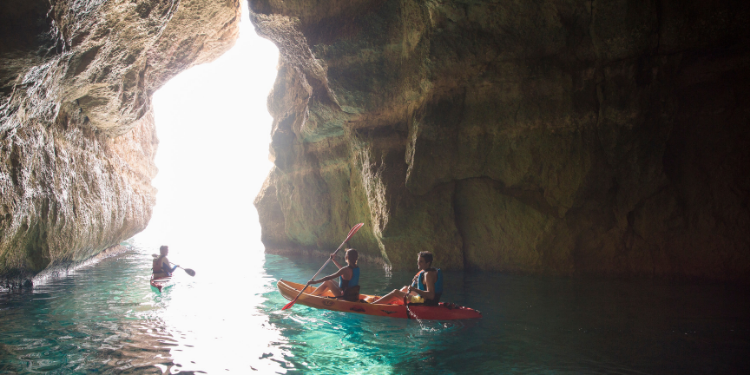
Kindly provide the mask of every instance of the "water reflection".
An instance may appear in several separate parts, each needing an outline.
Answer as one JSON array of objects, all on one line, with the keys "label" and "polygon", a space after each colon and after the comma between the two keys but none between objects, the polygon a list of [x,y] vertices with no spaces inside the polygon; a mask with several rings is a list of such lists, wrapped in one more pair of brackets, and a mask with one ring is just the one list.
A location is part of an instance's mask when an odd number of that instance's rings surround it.
[{"label": "water reflection", "polygon": [[[83,371],[150,372],[160,373],[154,365],[169,365],[173,362],[168,354],[175,341],[163,321],[155,315],[161,306],[157,303],[147,303],[152,296],[137,286],[142,279],[130,266],[127,258],[106,259],[101,266],[90,266],[63,279],[52,280],[42,286],[20,292],[0,294],[0,325],[2,332],[0,343],[0,373],[24,373],[47,372],[58,370]],[[112,283],[101,283],[110,279]]]},{"label": "water reflection", "polygon": [[[283,364],[268,360],[272,356],[283,358],[283,350],[269,343],[284,343],[283,337],[271,323],[268,315],[261,308],[266,300],[265,294],[275,289],[273,281],[263,269],[263,253],[254,249],[235,248],[230,257],[214,256],[199,252],[176,252],[171,256],[182,265],[196,270],[196,277],[191,277],[178,269],[175,273],[177,284],[165,293],[155,298],[161,298],[167,305],[160,313],[168,331],[180,339],[170,353],[175,364],[180,364],[180,371],[202,371],[210,373],[233,371],[244,373],[255,370],[267,373],[283,371]],[[136,243],[138,247],[149,248],[156,245]],[[215,244],[216,248],[230,248]]]},{"label": "water reflection", "polygon": [[[279,310],[287,301],[276,291],[275,282],[280,278],[301,281],[313,275],[323,260],[315,258],[287,258],[263,254],[259,247],[233,247],[231,268],[223,256],[210,256],[212,247],[190,252],[175,248],[174,260],[198,272],[194,278],[177,269],[174,287],[159,295],[149,288],[151,251],[157,244],[138,244],[139,250],[109,258],[63,279],[53,280],[31,291],[0,294],[0,373],[253,373],[360,373],[393,374],[439,372],[447,374],[474,373],[593,373],[639,374],[644,373],[746,373],[750,368],[750,305],[743,290],[716,285],[675,285],[663,282],[591,281],[478,273],[445,272],[445,299],[482,310],[482,320],[442,322],[396,319],[318,310],[298,304],[286,311]],[[386,272],[377,267],[362,265],[361,283],[366,290],[381,294],[410,280],[413,272]]]},{"label": "water reflection", "polygon": [[198,280],[178,271],[175,275],[175,287],[162,294],[152,292],[148,284],[150,272],[150,245],[139,250],[114,257],[80,270],[63,279],[52,280],[32,290],[0,294],[0,373],[33,373],[58,371],[62,373],[177,373],[235,371],[242,373],[255,369],[265,373],[283,370],[282,364],[264,359],[270,354],[283,358],[282,351],[269,343],[284,343],[284,339],[270,323],[268,316],[258,308],[265,301],[263,294],[274,288],[262,270],[262,252],[259,259],[244,259],[246,272],[228,275],[210,261],[194,262],[202,272]]}]

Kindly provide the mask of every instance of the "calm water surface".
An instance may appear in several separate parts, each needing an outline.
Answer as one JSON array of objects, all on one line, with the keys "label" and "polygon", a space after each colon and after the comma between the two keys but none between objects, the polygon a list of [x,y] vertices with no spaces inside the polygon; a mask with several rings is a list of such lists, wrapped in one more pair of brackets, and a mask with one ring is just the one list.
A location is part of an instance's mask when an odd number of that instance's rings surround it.
[{"label": "calm water surface", "polygon": [[[275,282],[281,278],[297,281],[309,279],[324,261],[318,258],[290,258],[262,254],[262,247],[238,249],[242,256],[225,257],[208,248],[199,256],[182,255],[174,248],[169,258],[197,271],[194,278],[177,269],[175,286],[159,296],[148,287],[152,246],[137,245],[134,251],[109,258],[63,279],[52,280],[29,291],[0,294],[0,373],[156,373],[343,373],[408,374],[433,373],[456,374],[731,374],[750,373],[750,306],[746,291],[718,285],[675,285],[664,282],[589,281],[477,273],[446,272],[445,300],[480,309],[485,317],[477,321],[440,322],[393,319],[317,310],[300,305],[283,312],[279,310],[287,301],[276,291]],[[410,281],[414,271],[388,273],[375,266],[363,265],[361,283],[365,292],[382,293]]]}]

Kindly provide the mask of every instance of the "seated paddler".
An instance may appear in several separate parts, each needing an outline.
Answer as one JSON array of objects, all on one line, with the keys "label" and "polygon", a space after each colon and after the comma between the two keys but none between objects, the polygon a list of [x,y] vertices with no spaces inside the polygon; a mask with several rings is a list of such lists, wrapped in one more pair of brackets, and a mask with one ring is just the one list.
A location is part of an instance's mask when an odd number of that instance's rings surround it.
[{"label": "seated paddler", "polygon": [[153,279],[170,277],[174,271],[178,266],[171,266],[171,265],[167,257],[169,249],[168,246],[160,246],[160,254],[157,258],[154,254],[155,258],[152,265]]},{"label": "seated paddler", "polygon": [[405,286],[399,290],[394,290],[379,299],[372,302],[374,304],[391,304],[398,301],[404,301],[405,296],[409,304],[421,304],[433,306],[438,304],[443,291],[443,280],[442,271],[438,268],[432,268],[433,254],[428,251],[423,251],[418,254],[418,267],[419,271],[414,277],[411,285]]},{"label": "seated paddler", "polygon": [[[323,284],[314,290],[311,294],[317,296],[322,296],[326,291],[330,290],[334,297],[343,299],[349,301],[359,301],[359,294],[360,288],[359,283],[360,269],[357,264],[358,254],[356,250],[351,248],[346,250],[345,256],[346,266],[342,267],[335,259],[335,253],[331,255],[331,260],[340,269],[335,273],[317,280],[311,280],[307,285],[314,285],[322,282]],[[338,278],[338,285],[332,280]]]}]

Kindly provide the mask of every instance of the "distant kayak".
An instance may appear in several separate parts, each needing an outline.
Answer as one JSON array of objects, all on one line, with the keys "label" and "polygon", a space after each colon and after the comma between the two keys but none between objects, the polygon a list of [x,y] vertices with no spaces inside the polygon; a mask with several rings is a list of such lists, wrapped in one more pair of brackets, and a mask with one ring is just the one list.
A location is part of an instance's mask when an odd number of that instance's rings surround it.
[{"label": "distant kayak", "polygon": [[[310,307],[350,313],[355,313],[396,318],[414,318],[430,320],[444,320],[473,319],[482,317],[480,312],[470,308],[442,302],[437,306],[413,305],[406,306],[402,304],[371,304],[364,302],[354,302],[322,296],[313,296],[306,291],[298,298],[297,302]],[[277,282],[277,288],[286,299],[291,300],[296,297],[305,285],[288,281],[282,279]],[[360,294],[360,300],[374,300],[379,297],[364,294]],[[307,289],[313,291],[312,286]]]},{"label": "distant kayak", "polygon": [[172,283],[172,279],[171,277],[167,277],[154,279],[152,275],[152,277],[150,280],[150,284],[152,291],[159,293],[163,292],[162,291],[167,289],[173,285]]}]

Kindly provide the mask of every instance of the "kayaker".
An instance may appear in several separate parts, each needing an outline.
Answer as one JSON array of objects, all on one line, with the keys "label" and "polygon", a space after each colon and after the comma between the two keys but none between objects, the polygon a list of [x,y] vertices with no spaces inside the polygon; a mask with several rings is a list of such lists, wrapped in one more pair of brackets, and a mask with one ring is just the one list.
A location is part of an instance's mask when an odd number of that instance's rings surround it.
[{"label": "kayaker", "polygon": [[153,272],[153,278],[155,279],[159,278],[170,277],[174,271],[178,266],[171,266],[171,265],[167,257],[169,250],[168,246],[164,245],[160,247],[160,255],[153,260],[152,268]]},{"label": "kayaker", "polygon": [[[311,280],[307,285],[315,285],[313,284],[324,283],[313,291],[311,295],[319,296],[323,295],[326,291],[330,290],[335,297],[350,301],[358,301],[360,288],[359,283],[360,270],[357,264],[358,257],[358,253],[355,249],[351,248],[346,250],[345,258],[347,266],[343,267],[335,260],[335,253],[331,255],[331,260],[340,269],[335,273],[317,280]],[[339,278],[338,286],[331,280]]]},{"label": "kayaker", "polygon": [[399,290],[394,290],[379,299],[372,302],[372,304],[390,304],[397,301],[403,301],[404,297],[408,295],[409,302],[413,304],[421,304],[433,306],[438,304],[443,291],[443,278],[441,269],[432,268],[433,254],[428,251],[423,251],[418,254],[418,267],[420,271],[414,277],[411,285],[405,286]]}]

